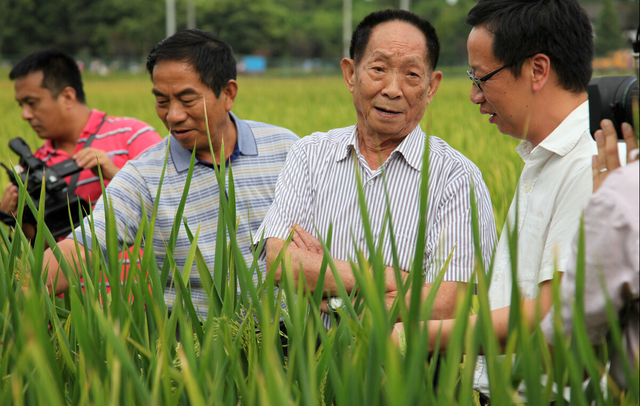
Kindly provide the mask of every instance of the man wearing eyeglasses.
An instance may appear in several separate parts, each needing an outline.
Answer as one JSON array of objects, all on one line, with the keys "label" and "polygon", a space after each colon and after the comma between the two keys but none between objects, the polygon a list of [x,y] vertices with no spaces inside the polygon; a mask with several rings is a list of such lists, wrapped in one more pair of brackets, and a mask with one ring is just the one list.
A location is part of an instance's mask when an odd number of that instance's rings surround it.
[{"label": "man wearing eyeglasses", "polygon": [[[552,305],[552,279],[556,271],[563,272],[568,263],[571,242],[578,228],[580,216],[592,190],[592,141],[589,131],[589,115],[586,89],[592,75],[593,33],[587,16],[576,0],[531,1],[527,0],[481,0],[469,12],[466,22],[473,27],[467,41],[470,70],[468,74],[473,83],[470,98],[502,133],[523,140],[516,150],[525,163],[511,207],[495,254],[489,296],[494,327],[499,338],[506,339],[512,288],[512,277],[508,230],[518,237],[517,264],[517,281],[525,313],[532,326],[536,321],[536,311],[542,318]],[[480,356],[474,384],[481,393],[488,396],[489,388],[487,369],[484,358]]]}]

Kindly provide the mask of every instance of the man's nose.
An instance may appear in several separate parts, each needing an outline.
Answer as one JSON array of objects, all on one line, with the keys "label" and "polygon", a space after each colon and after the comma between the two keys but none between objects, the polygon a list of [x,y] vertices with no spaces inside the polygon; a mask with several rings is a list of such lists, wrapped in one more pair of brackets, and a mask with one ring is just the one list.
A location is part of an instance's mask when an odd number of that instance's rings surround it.
[{"label": "man's nose", "polygon": [[28,121],[34,118],[33,112],[31,108],[27,105],[26,104],[22,106],[22,112],[21,110],[22,119]]},{"label": "man's nose", "polygon": [[168,123],[174,124],[179,123],[185,120],[187,115],[185,110],[181,103],[170,103],[169,107],[166,114],[166,119]]},{"label": "man's nose", "polygon": [[470,95],[470,99],[472,103],[477,104],[481,104],[485,100],[483,92],[474,84],[472,84]]},{"label": "man's nose", "polygon": [[394,99],[401,96],[402,92],[402,78],[400,74],[395,72],[391,72],[386,76],[384,86],[382,90],[382,94],[392,99]]}]

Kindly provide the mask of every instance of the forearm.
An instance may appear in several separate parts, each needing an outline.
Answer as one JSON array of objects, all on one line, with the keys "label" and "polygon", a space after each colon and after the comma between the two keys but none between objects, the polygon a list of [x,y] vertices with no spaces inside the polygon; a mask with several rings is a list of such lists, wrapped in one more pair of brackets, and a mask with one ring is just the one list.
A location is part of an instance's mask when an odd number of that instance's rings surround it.
[{"label": "forearm", "polygon": [[[435,320],[452,319],[455,315],[455,309],[458,295],[466,289],[467,283],[457,282],[442,282],[436,294],[431,311],[431,319]],[[424,303],[434,284],[429,283],[423,286],[420,291],[420,304]],[[398,293],[397,288],[385,294],[385,300],[389,310],[394,302]],[[404,299],[407,309],[411,307],[412,288],[409,288],[405,294]]]},{"label": "forearm", "polygon": [[[284,242],[276,238],[269,238],[267,241],[267,262],[269,270],[282,250],[283,258],[283,262],[291,269],[295,284],[299,282],[301,277],[305,278],[306,283],[310,290],[315,291],[321,271],[323,259],[323,255],[303,249],[290,246],[283,250]],[[347,292],[350,293],[356,287],[356,279],[354,275],[351,263],[341,260],[333,259],[338,274]],[[338,284],[328,264],[325,275],[324,286],[325,293],[329,296],[333,296],[338,294]],[[385,272],[385,284],[388,291],[396,290],[395,277],[393,273],[393,268],[387,268]],[[282,264],[281,262],[275,270],[276,274],[275,277],[278,282],[282,277]]]},{"label": "forearm", "polygon": [[[542,288],[539,296],[535,298],[527,300],[521,302],[521,316],[517,318],[526,324],[529,331],[532,331],[548,312],[552,304],[551,295],[551,281],[546,281],[541,284]],[[501,350],[505,349],[509,335],[509,320],[511,309],[509,306],[490,311],[492,328]],[[436,321],[430,321],[428,326],[430,339],[435,343],[440,328],[442,328],[442,334],[440,344],[440,348],[446,348],[456,320],[451,319],[440,322]],[[479,315],[473,315],[469,317],[469,328],[473,329],[478,319]],[[481,347],[480,354],[485,353]]]},{"label": "forearm", "polygon": [[[49,291],[54,291],[56,295],[65,292],[69,287],[69,283],[63,272],[61,271],[61,267],[52,249],[50,248],[45,251],[43,264],[44,270],[47,274],[46,284]],[[82,261],[85,262],[85,250],[83,245],[79,244],[80,257],[78,257],[74,239],[66,239],[58,243],[57,249],[71,266],[73,268]],[[82,267],[76,266],[81,276],[81,272]]]}]

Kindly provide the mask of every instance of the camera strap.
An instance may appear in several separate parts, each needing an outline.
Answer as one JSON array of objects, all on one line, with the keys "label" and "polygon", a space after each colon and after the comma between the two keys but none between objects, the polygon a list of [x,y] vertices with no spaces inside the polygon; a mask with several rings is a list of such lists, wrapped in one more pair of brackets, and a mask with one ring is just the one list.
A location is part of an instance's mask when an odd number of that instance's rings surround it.
[{"label": "camera strap", "polygon": [[[94,133],[90,135],[90,137],[85,141],[82,149],[90,147],[90,146],[105,122],[107,117],[107,113],[105,112],[104,116],[100,124]],[[67,194],[74,194],[81,171],[73,175],[68,185],[67,190]]]}]

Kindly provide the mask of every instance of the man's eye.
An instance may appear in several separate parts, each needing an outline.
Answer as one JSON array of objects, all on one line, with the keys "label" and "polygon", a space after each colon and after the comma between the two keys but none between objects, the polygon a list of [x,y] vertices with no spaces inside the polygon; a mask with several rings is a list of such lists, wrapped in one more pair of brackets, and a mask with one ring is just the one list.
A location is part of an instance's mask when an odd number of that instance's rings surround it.
[{"label": "man's eye", "polygon": [[166,105],[168,102],[168,100],[160,99],[156,99],[156,104],[160,105],[163,106],[161,105]]},{"label": "man's eye", "polygon": [[195,103],[197,99],[191,99],[189,100],[182,100],[182,103],[185,104],[191,104]]}]

